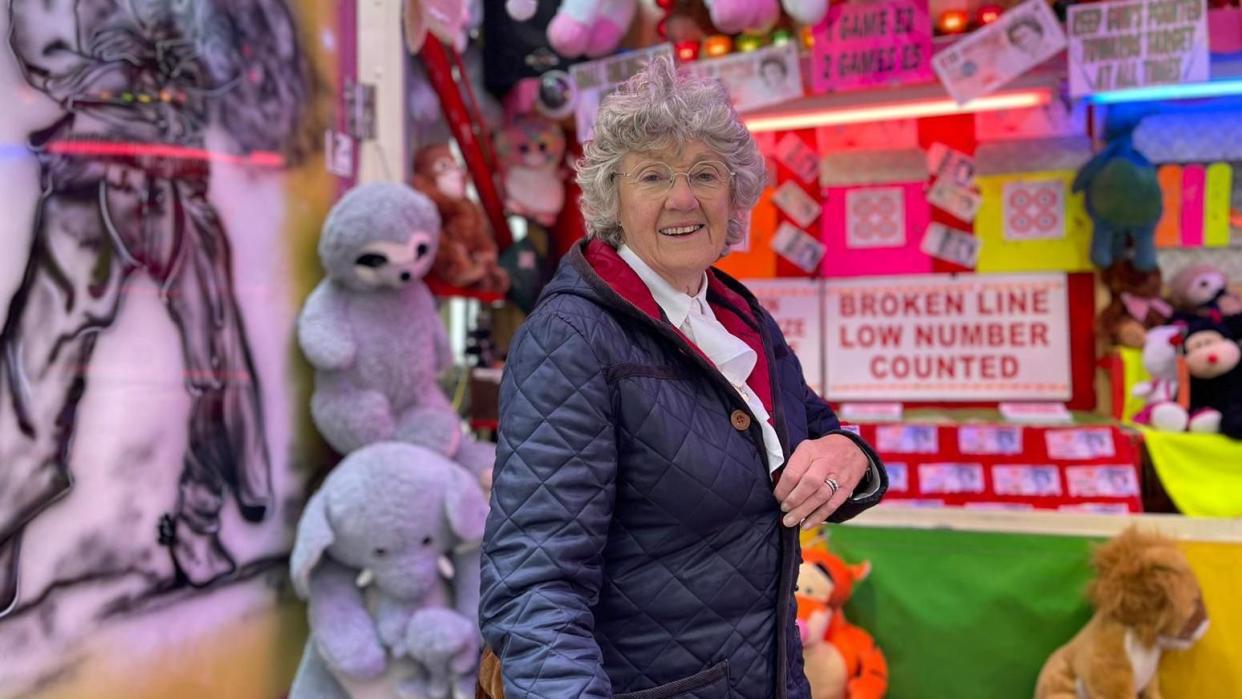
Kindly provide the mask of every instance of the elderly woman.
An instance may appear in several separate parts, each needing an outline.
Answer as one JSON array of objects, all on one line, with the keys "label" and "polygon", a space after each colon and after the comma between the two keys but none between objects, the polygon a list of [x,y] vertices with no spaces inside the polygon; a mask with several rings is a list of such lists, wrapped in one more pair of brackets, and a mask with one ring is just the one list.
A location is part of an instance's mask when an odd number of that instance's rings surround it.
[{"label": "elderly woman", "polygon": [[794,586],[800,559],[798,530],[847,519],[880,500],[887,477],[869,446],[841,427],[829,406],[807,387],[797,360],[771,317],[742,285],[711,267],[738,240],[763,185],[765,164],[719,83],[678,76],[669,62],[657,60],[604,101],[577,171],[589,236],[570,253],[512,343],[502,384],[499,441],[491,511],[485,533],[481,623],[486,642],[500,658],[506,698],[664,697],[809,697],[795,622]]}]

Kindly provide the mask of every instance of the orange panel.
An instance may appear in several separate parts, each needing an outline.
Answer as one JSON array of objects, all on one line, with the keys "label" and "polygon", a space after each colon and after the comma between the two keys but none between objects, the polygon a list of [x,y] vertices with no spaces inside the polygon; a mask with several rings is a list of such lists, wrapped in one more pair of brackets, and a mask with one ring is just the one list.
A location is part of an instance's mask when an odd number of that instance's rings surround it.
[{"label": "orange panel", "polygon": [[[776,276],[776,253],[770,245],[779,219],[776,207],[770,200],[774,189],[768,188],[752,211],[749,233],[749,251],[733,251],[714,265],[728,274],[740,279],[755,279],[772,278]],[[819,226],[817,221],[812,227]]]},{"label": "orange panel", "polygon": [[1156,241],[1157,247],[1177,247],[1181,246],[1182,170],[1181,166],[1173,164],[1161,165],[1158,171],[1158,180],[1163,193],[1163,214],[1156,230]]}]

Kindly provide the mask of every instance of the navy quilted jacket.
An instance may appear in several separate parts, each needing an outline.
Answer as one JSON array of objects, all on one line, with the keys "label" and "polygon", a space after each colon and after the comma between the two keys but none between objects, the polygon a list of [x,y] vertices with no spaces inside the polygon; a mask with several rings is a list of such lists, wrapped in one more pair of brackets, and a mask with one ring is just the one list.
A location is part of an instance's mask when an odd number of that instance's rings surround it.
[{"label": "navy quilted jacket", "polygon": [[[664,699],[669,697],[707,699],[809,698],[795,622],[794,584],[800,559],[797,529],[784,528],[766,463],[761,431],[738,392],[664,319],[642,282],[609,247],[598,241],[575,246],[512,343],[501,387],[499,439],[492,504],[484,541],[480,619],[485,640],[501,659],[506,697]],[[743,322],[764,355],[754,373],[769,378],[773,420],[787,457],[802,440],[835,432],[840,426],[831,409],[805,385],[800,366],[772,319],[740,284],[713,270],[707,297],[726,326]],[[832,518],[839,522],[878,502],[887,483],[882,466],[871,475],[871,497],[846,503]],[[858,439],[876,465],[879,459]]]}]

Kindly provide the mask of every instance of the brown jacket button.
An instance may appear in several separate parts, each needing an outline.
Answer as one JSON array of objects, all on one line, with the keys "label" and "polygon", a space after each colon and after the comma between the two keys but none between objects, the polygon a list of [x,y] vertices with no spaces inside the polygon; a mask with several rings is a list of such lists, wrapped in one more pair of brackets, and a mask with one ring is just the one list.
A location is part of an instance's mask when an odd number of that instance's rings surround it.
[{"label": "brown jacket button", "polygon": [[740,431],[744,431],[748,430],[751,424],[751,417],[741,410],[737,409],[731,415],[731,422],[734,428]]}]

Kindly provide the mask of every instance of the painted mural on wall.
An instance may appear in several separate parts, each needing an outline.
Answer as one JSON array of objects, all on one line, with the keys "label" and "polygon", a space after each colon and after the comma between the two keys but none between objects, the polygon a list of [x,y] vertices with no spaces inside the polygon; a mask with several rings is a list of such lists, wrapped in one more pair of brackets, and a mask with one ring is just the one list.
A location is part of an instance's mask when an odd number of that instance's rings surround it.
[{"label": "painted mural on wall", "polygon": [[332,43],[303,25],[295,0],[7,0],[7,49],[0,49],[0,94],[13,95],[0,117],[0,258],[0,299],[8,299],[0,337],[0,658],[0,696],[54,683],[80,657],[70,652],[110,623],[131,624],[142,618],[168,632],[174,608],[212,597],[211,614],[224,621],[274,599],[272,580],[283,568],[303,484],[288,460],[294,432],[290,337],[298,300],[292,277],[288,211],[299,195],[290,189],[291,172],[308,166],[317,80],[309,37]]}]

